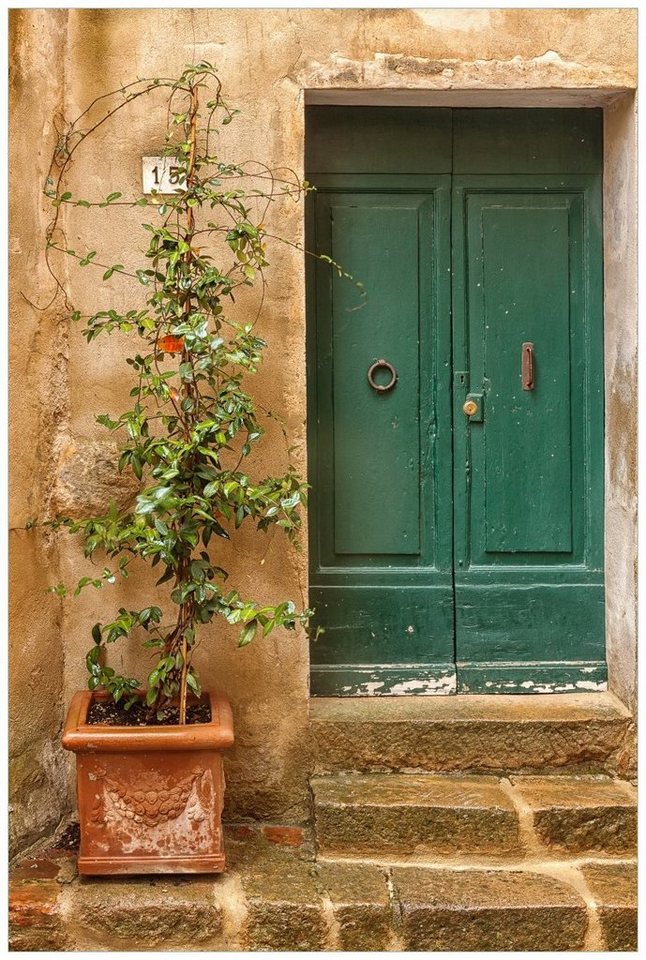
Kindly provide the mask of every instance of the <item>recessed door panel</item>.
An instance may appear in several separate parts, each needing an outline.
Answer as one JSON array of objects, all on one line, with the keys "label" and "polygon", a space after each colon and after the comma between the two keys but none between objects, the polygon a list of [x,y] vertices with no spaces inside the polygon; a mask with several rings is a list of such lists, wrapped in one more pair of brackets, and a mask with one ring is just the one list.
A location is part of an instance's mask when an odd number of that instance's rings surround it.
[{"label": "recessed door panel", "polygon": [[[485,490],[485,553],[570,552],[572,547],[571,428],[568,221],[567,205],[544,205],[544,197],[494,197],[470,212],[482,237],[482,279],[480,303],[483,325],[483,365],[486,384],[486,426],[484,430]],[[522,383],[522,364],[531,369]]]},{"label": "recessed door panel", "polygon": [[[333,256],[339,263],[351,263],[366,292],[366,301],[359,299],[357,288],[344,277],[332,277],[332,349],[334,358],[332,383],[334,438],[333,461],[334,553],[344,555],[419,557],[421,542],[420,487],[420,304],[419,226],[430,226],[431,199],[388,196],[357,197],[350,194],[343,198],[335,197],[328,208]],[[385,357],[392,367],[376,366],[371,374],[375,387],[368,385],[368,370]],[[374,239],[380,238],[377,252]]]}]

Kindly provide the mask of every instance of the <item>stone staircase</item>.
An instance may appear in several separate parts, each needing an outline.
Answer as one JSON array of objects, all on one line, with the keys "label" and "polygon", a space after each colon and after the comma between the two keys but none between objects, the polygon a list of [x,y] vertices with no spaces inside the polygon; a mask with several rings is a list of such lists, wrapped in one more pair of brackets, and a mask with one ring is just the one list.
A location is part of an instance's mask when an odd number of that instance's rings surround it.
[{"label": "stone staircase", "polygon": [[430,698],[426,699],[314,700],[310,714],[319,747],[317,773],[310,781],[317,862],[332,868],[353,863],[357,869],[381,868],[387,878],[396,911],[401,948],[408,950],[623,950],[635,948],[636,796],[630,715],[611,693],[586,695]]},{"label": "stone staircase", "polygon": [[636,949],[636,907],[634,745],[632,717],[617,699],[606,693],[581,695],[340,700],[313,700],[310,723],[319,758],[311,780],[312,824],[236,824],[226,828],[227,873],[218,877],[79,878],[74,855],[50,843],[12,870],[10,908],[12,950],[88,951],[337,950],[589,951]]},{"label": "stone staircase", "polygon": [[603,777],[512,777],[504,780],[488,776],[467,776],[420,774],[342,774],[312,779],[318,856],[362,856],[378,860],[384,857],[445,859],[479,863],[486,859],[489,863],[596,855],[633,856],[636,840],[636,801],[634,788],[624,781]]}]

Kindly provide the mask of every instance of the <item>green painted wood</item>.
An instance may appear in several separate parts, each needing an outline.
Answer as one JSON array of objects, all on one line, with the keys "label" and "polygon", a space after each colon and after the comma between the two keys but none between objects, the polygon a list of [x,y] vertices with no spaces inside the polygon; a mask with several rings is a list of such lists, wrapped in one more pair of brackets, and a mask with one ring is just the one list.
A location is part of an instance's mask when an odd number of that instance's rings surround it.
[{"label": "green painted wood", "polygon": [[[392,576],[388,584],[366,584],[367,576],[358,584],[311,586],[310,600],[324,629],[312,646],[312,663],[330,665],[351,662],[358,664],[429,663],[429,650],[433,655],[433,663],[453,662],[453,590],[449,577],[446,583],[431,585],[408,576],[404,568],[399,570],[399,583]],[[347,638],[352,634],[352,647],[348,647]]]},{"label": "green painted wood", "polygon": [[449,108],[321,106],[311,106],[306,110],[305,167],[309,180],[319,183],[318,174],[437,174],[450,173],[452,166],[451,130],[453,113]]},{"label": "green painted wood", "polygon": [[568,693],[599,692],[607,689],[607,667],[605,661],[579,661],[571,662],[559,660],[551,662],[500,663],[458,664],[458,669],[460,680],[459,692],[477,694],[515,694]]},{"label": "green painted wood", "polygon": [[603,636],[604,620],[603,588],[600,583],[577,583],[575,577],[564,578],[562,583],[555,583],[550,576],[546,582],[519,583],[509,579],[501,570],[486,585],[464,575],[456,586],[457,613],[459,618],[458,641],[458,660],[462,663],[517,661],[601,660],[604,648],[599,646],[599,635]]},{"label": "green painted wood", "polygon": [[454,144],[453,173],[457,175],[468,174],[512,174],[556,174],[583,173],[600,174],[602,166],[602,147],[603,113],[601,109],[540,108],[534,109],[508,108],[458,109],[453,110]]},{"label": "green painted wood", "polygon": [[[597,176],[453,177],[454,359],[459,372],[454,381],[455,558],[456,638],[459,684],[483,663],[600,662],[604,661],[603,550],[603,380],[600,180]],[[535,389],[523,392],[521,380],[521,348],[524,341],[534,342],[536,359]],[[484,392],[483,423],[470,423],[461,410],[467,392]]]},{"label": "green painted wood", "polygon": [[[338,674],[338,692],[347,694],[349,666],[370,674],[374,684],[374,670],[401,678],[401,665],[409,664],[408,681],[418,676],[428,686],[432,678],[455,674],[452,579],[450,329],[437,321],[449,313],[449,194],[447,177],[319,177],[309,219],[313,248],[339,261],[365,287],[365,301],[356,286],[320,262],[311,269],[308,338],[310,409],[316,429],[310,431],[310,601],[317,611],[314,626],[324,629],[313,645],[312,693],[329,694],[331,674]],[[393,364],[399,378],[391,391],[378,394],[367,382],[368,367],[381,358]]]},{"label": "green painted wood", "polygon": [[326,697],[345,696],[421,696],[454,694],[456,690],[456,666],[452,661],[446,664],[408,664],[374,668],[349,665],[336,665],[332,667],[314,664],[311,669],[311,689],[316,691],[316,696]]},{"label": "green painted wood", "polygon": [[[468,692],[533,692],[596,689],[604,683],[603,510],[603,383],[600,111],[542,110],[444,110],[316,107],[308,111],[307,172],[318,189],[307,210],[307,247],[335,258],[367,286],[364,306],[356,287],[318,262],[308,263],[308,345],[310,597],[321,632],[312,642],[312,694],[325,696],[455,692],[455,661],[459,689]],[[394,390],[378,396],[366,385],[367,366],[381,356],[395,364],[400,375]],[[521,345],[528,340],[535,347],[535,388],[524,392],[521,381]],[[468,394],[478,398],[479,414],[470,422],[461,409]]]}]

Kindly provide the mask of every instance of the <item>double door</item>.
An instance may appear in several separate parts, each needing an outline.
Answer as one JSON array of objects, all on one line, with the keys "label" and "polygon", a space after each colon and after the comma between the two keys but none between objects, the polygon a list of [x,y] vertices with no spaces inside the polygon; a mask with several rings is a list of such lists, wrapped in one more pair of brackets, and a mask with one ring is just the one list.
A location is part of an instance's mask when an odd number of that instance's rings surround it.
[{"label": "double door", "polygon": [[316,187],[308,215],[309,248],[343,267],[339,272],[324,259],[311,261],[308,282],[308,422],[310,477],[310,603],[316,612],[311,645],[312,694],[332,696],[571,691],[599,689],[605,683],[603,577],[603,390],[601,222],[601,118],[596,110],[453,110],[318,107],[310,111],[307,132],[307,176]]}]

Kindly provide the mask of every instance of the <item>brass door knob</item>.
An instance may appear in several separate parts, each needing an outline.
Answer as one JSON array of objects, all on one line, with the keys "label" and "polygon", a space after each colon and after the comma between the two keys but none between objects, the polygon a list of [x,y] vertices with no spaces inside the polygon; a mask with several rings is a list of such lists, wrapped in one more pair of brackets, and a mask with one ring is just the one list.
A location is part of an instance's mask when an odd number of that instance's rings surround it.
[{"label": "brass door knob", "polygon": [[471,416],[475,415],[478,411],[478,406],[476,402],[472,400],[467,400],[463,406],[463,411],[467,416]]}]

